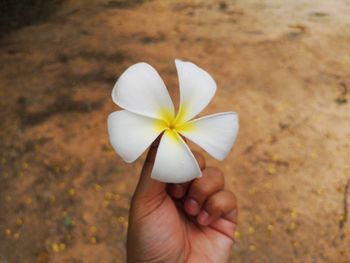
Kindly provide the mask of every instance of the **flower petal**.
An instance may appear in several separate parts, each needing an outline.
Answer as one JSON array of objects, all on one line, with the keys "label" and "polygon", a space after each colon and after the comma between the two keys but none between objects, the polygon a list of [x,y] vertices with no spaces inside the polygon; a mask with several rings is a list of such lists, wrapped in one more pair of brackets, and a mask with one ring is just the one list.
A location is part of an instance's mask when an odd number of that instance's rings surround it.
[{"label": "flower petal", "polygon": [[138,63],[131,66],[127,69],[124,72],[119,78],[112,91],[112,98],[114,102],[122,108],[135,113],[142,115],[159,119],[171,119],[174,115],[174,107],[171,99],[163,81],[155,69],[147,63]]},{"label": "flower petal", "polygon": [[219,160],[223,160],[227,155],[230,151],[234,143],[238,133],[239,125],[238,114],[233,112],[228,112],[226,113],[220,113],[207,116],[188,122],[182,126],[177,129],[179,133],[192,141],[200,146],[215,158]]},{"label": "flower petal", "polygon": [[108,117],[107,123],[109,136],[110,141],[115,151],[127,162],[133,162],[144,152],[164,129],[164,125],[162,125],[162,121],[140,115],[124,110],[111,113]]},{"label": "flower petal", "polygon": [[180,103],[179,112],[177,118],[181,120],[177,120],[178,123],[184,122],[191,119],[203,110],[208,104],[211,100],[215,93],[216,89],[216,84],[213,78],[205,71],[194,64],[190,62],[186,62],[176,59],[175,62],[178,74],[180,90]]},{"label": "flower petal", "polygon": [[189,181],[197,177],[201,176],[201,171],[197,162],[191,151],[181,137],[177,133],[169,129],[164,132],[158,148],[156,157],[151,177],[156,180],[168,183],[181,183]]}]

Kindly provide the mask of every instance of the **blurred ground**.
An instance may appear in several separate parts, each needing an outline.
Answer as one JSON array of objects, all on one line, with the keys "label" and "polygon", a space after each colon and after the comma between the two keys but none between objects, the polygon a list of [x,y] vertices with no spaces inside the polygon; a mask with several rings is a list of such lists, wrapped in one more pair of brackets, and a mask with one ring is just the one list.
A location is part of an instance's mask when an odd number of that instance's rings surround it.
[{"label": "blurred ground", "polygon": [[145,61],[156,67],[175,99],[179,96],[174,57],[192,61],[212,73],[219,86],[217,94],[205,113],[232,110],[240,113],[241,129],[235,149],[224,162],[218,163],[208,157],[209,164],[219,164],[225,172],[228,187],[236,192],[240,203],[240,224],[236,236],[237,241],[232,253],[232,262],[350,262],[350,223],[348,218],[350,167],[350,94],[350,1],[306,1],[253,0],[221,1],[155,1],[68,0],[44,22],[26,27],[5,36],[0,42],[0,259],[0,263],[35,262],[40,263],[125,262],[125,240],[129,200],[136,183],[143,158],[130,165],[124,163],[112,150],[107,139],[106,118],[109,113],[117,109],[109,97],[112,87],[119,74],[128,66],[136,62]]},{"label": "blurred ground", "polygon": [[0,38],[4,36],[12,30],[16,29],[33,24],[39,22],[45,21],[59,6],[64,0],[23,0],[19,1],[7,0],[0,0]]}]

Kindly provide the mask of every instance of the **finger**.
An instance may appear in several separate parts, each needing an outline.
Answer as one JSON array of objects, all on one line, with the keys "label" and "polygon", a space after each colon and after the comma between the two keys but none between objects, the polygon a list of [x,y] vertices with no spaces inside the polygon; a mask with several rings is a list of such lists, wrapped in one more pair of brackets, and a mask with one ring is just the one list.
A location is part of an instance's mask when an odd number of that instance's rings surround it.
[{"label": "finger", "polygon": [[139,181],[136,188],[134,197],[144,197],[148,199],[152,199],[154,197],[159,196],[163,193],[167,193],[165,191],[166,184],[162,182],[155,180],[151,178],[151,174],[156,156],[157,151],[161,136],[161,134],[153,143],[150,148],[149,150],[142,169]]},{"label": "finger", "polygon": [[[186,182],[188,183],[174,184],[169,184],[168,187],[168,192],[172,197],[176,199],[180,199],[184,197],[187,192],[190,182]],[[203,155],[196,151],[192,151],[193,154],[196,159],[199,166],[202,171],[205,167],[205,159],[203,156]]]},{"label": "finger", "polygon": [[227,213],[222,215],[222,219],[223,218],[230,221],[236,223],[237,225],[238,221],[237,223],[238,210],[237,199],[236,201],[236,207],[232,210]]},{"label": "finger", "polygon": [[168,186],[168,192],[172,198],[173,197],[175,199],[180,199],[184,197],[188,188],[190,184],[190,182],[186,182],[188,183],[170,184]]},{"label": "finger", "polygon": [[210,226],[212,228],[219,232],[220,232],[228,237],[233,240],[234,240],[236,228],[237,224],[228,220],[227,220],[222,217],[217,220],[211,223]]},{"label": "finger", "polygon": [[197,215],[200,211],[203,204],[208,197],[219,191],[223,189],[224,185],[224,178],[222,172],[216,168],[211,167],[204,169],[202,173],[202,177],[193,180],[189,188],[188,192],[184,206],[185,211],[190,215]]},{"label": "finger", "polygon": [[206,162],[204,156],[200,153],[196,151],[192,151],[193,154],[195,158],[196,159],[199,166],[201,170],[205,169],[206,165]]},{"label": "finger", "polygon": [[222,190],[210,196],[206,201],[201,211],[197,217],[197,222],[201,225],[206,226],[217,220],[222,217],[232,222],[234,222],[237,215],[237,203],[235,195],[230,191],[226,190]]}]

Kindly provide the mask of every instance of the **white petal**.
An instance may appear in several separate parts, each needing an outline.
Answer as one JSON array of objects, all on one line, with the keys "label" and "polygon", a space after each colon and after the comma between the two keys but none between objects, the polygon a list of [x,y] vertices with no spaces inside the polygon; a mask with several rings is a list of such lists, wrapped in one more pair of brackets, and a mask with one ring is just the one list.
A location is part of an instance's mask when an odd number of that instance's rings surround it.
[{"label": "white petal", "polygon": [[215,93],[216,89],[216,84],[213,78],[205,71],[194,64],[190,62],[186,62],[176,59],[175,61],[178,74],[180,90],[180,105],[178,117],[182,120],[179,122],[184,122],[191,119],[203,110],[208,104],[211,100]]},{"label": "white petal", "polygon": [[120,76],[113,89],[112,96],[113,101],[123,109],[146,116],[161,119],[167,119],[174,116],[174,107],[165,85],[163,81],[155,69],[147,63],[138,63],[131,66]]},{"label": "white petal", "polygon": [[238,114],[233,112],[229,112],[225,113],[220,113],[203,117],[189,122],[182,126],[178,128],[178,132],[182,135],[189,139],[200,146],[215,158],[219,160],[223,160],[227,155],[230,151],[234,143],[238,133],[239,125]]},{"label": "white petal", "polygon": [[146,117],[124,110],[120,111],[117,111],[110,114],[107,121],[109,137],[111,143],[116,152],[127,162],[133,162],[146,150],[162,131],[164,126],[161,125],[161,121],[152,118]]},{"label": "white petal", "polygon": [[175,132],[170,130],[166,130],[162,137],[158,148],[156,157],[151,177],[156,180],[168,183],[181,183],[186,182],[192,180],[197,177],[201,176],[201,171],[195,158],[190,150],[186,144],[180,136]]}]

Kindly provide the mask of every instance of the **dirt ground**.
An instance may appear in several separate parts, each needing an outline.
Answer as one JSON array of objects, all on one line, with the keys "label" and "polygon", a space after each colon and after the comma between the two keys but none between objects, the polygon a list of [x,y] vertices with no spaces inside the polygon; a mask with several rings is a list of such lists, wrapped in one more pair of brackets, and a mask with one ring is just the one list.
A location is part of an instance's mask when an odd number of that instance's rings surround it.
[{"label": "dirt ground", "polygon": [[155,1],[67,0],[45,21],[21,29],[5,36],[0,43],[0,263],[61,263],[95,262],[116,263],[125,262],[125,243],[129,203],[144,157],[133,164],[125,164],[112,150],[107,138],[106,119],[109,113],[117,109],[110,97],[111,89],[119,74],[131,64],[142,61],[150,63],[159,71],[176,101],[178,97],[178,87],[174,58],[192,61],[210,72],[219,85],[217,95],[203,114],[231,110],[239,113],[241,127],[237,142],[232,152],[224,162],[216,162],[207,155],[207,163],[221,167],[225,172],[227,187],[236,193],[240,208],[239,227],[236,233],[236,243],[232,251],[232,262],[350,262],[350,199],[350,90],[350,1],[303,0],[289,1],[270,0],[194,1]]}]

